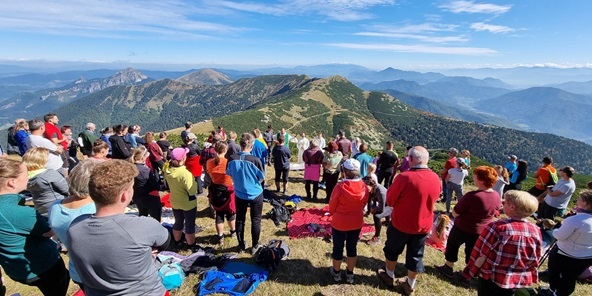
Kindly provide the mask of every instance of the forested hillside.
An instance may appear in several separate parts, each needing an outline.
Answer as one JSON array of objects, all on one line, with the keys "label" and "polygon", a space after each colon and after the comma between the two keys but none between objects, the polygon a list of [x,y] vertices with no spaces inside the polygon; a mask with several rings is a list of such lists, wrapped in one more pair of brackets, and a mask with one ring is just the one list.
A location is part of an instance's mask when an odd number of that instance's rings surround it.
[{"label": "forested hillside", "polygon": [[460,149],[469,149],[473,153],[492,163],[502,164],[507,161],[507,155],[514,154],[528,161],[531,169],[539,166],[543,157],[548,155],[553,157],[558,167],[568,165],[575,167],[579,172],[592,173],[592,146],[582,142],[550,134],[528,132],[493,126],[467,122],[445,118],[415,109],[383,93],[372,92],[368,100],[368,107],[373,116],[387,128],[393,137],[411,145],[420,145],[432,148],[456,147]]}]

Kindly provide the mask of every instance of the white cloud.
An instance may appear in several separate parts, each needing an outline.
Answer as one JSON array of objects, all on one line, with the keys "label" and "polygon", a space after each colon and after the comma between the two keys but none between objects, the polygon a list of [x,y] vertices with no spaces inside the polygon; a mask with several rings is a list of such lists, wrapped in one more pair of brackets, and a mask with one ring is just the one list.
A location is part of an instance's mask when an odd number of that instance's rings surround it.
[{"label": "white cloud", "polygon": [[441,5],[440,8],[450,11],[454,13],[474,13],[493,14],[498,15],[503,14],[507,12],[511,9],[512,5],[501,5],[486,3],[476,3],[473,1],[458,0],[460,1],[453,1],[449,3]]},{"label": "white cloud", "polygon": [[154,37],[171,38],[208,38],[224,33],[242,32],[248,28],[233,27],[213,22],[196,20],[195,16],[200,14],[215,13],[221,14],[225,12],[207,7],[201,7],[180,1],[172,0],[121,1],[115,0],[91,1],[69,0],[54,1],[34,0],[25,1],[4,1],[0,10],[0,28],[7,30],[38,32],[84,36],[117,38],[130,37],[130,33],[147,33]]},{"label": "white cloud", "polygon": [[360,32],[354,34],[359,36],[382,37],[389,38],[410,39],[419,40],[424,42],[437,43],[460,42],[466,42],[469,40],[465,37],[461,36],[430,36],[409,34],[397,33],[370,32]]},{"label": "white cloud", "polygon": [[345,43],[329,43],[325,46],[339,47],[340,48],[356,49],[380,51],[404,52],[415,53],[443,54],[458,55],[470,55],[474,56],[485,55],[493,55],[498,53],[497,51],[489,48],[469,47],[447,47],[439,46],[417,45],[389,44],[367,43],[369,44]]},{"label": "white cloud", "polygon": [[478,31],[488,31],[492,33],[504,33],[516,31],[510,27],[498,25],[494,25],[483,23],[472,23],[470,27],[475,30]]},{"label": "white cloud", "polygon": [[246,2],[228,1],[217,1],[216,4],[226,8],[242,11],[280,16],[295,15],[306,15],[315,14],[339,21],[357,21],[372,18],[372,14],[365,12],[365,10],[375,6],[393,5],[396,0],[326,0],[322,1],[314,0],[283,0],[276,4],[253,2]]}]

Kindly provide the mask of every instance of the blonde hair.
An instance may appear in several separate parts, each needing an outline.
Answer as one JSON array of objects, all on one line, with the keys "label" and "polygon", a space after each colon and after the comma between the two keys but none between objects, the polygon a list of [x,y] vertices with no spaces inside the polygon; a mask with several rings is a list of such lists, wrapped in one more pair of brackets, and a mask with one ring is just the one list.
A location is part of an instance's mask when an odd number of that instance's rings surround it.
[{"label": "blonde hair", "polygon": [[[21,173],[23,173],[22,166],[22,162],[12,159],[4,159],[0,158],[0,180],[14,178],[18,178]],[[1,185],[5,182],[0,182],[0,187]],[[5,188],[0,188],[3,189]]]},{"label": "blonde hair", "polygon": [[375,172],[377,167],[376,164],[372,163],[369,163],[367,167],[367,172],[368,174],[373,173]]},{"label": "blonde hair", "polygon": [[130,157],[130,162],[134,163],[140,161],[144,160],[143,159],[147,154],[147,150],[143,145],[142,147],[141,145],[134,149],[133,150],[133,154],[131,158]]},{"label": "blonde hair", "polygon": [[48,162],[49,156],[49,150],[45,148],[41,147],[36,147],[27,150],[23,157],[23,162],[26,166],[28,171],[32,171],[41,169],[45,168]]},{"label": "blonde hair", "polygon": [[506,202],[513,204],[515,207],[515,213],[519,215],[519,218],[525,218],[531,216],[538,209],[539,203],[536,197],[525,191],[513,190],[509,190],[504,194],[504,198]]}]

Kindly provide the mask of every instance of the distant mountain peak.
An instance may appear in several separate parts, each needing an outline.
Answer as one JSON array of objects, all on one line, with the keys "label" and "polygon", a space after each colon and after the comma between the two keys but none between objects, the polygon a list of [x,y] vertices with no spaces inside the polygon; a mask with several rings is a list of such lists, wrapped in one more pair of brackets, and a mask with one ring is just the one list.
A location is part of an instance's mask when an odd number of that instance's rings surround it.
[{"label": "distant mountain peak", "polygon": [[177,81],[188,84],[215,85],[221,85],[228,84],[233,82],[231,78],[224,74],[209,68],[205,68],[198,71],[192,72],[181,77],[175,80]]},{"label": "distant mountain peak", "polygon": [[134,84],[142,81],[148,79],[148,76],[145,75],[132,67],[128,67],[116,73],[112,76],[105,79],[103,83],[107,86],[126,84]]}]

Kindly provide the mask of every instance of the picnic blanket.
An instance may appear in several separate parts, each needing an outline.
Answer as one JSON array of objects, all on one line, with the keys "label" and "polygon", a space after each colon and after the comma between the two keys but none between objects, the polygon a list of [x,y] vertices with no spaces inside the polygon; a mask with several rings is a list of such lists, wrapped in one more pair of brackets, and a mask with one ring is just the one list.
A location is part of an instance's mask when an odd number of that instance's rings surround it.
[{"label": "picnic blanket", "polygon": [[[325,206],[323,209],[314,208],[302,209],[293,213],[291,217],[293,219],[287,224],[288,232],[290,238],[315,237],[323,237],[331,235],[331,216],[328,214],[329,210],[329,206]],[[376,230],[372,224],[365,223],[361,231],[361,235],[368,233],[372,233]]]}]

